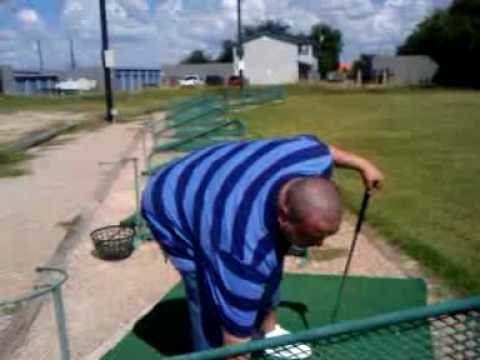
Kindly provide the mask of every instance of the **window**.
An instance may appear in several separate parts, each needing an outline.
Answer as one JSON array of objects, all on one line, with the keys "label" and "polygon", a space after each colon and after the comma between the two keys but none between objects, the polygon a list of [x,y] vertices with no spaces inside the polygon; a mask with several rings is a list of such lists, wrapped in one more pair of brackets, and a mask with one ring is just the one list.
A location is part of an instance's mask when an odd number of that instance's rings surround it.
[{"label": "window", "polygon": [[298,50],[299,55],[309,55],[309,45],[305,44],[301,44],[300,46],[299,44],[299,52]]}]

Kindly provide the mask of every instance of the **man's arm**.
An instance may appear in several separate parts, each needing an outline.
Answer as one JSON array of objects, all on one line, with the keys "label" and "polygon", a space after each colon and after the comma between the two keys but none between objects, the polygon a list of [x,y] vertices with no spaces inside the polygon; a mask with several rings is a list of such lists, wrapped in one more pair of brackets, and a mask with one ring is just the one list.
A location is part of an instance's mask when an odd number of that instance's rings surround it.
[{"label": "man's arm", "polygon": [[[241,338],[233,335],[228,332],[224,329],[223,330],[223,341],[224,345],[233,345],[243,343],[248,341],[251,340],[251,337],[245,337]],[[240,355],[239,355],[228,358],[228,360],[249,360],[250,356],[247,354],[242,354]]]},{"label": "man's arm", "polygon": [[361,175],[365,185],[369,190],[377,189],[381,188],[383,183],[384,177],[381,171],[372,163],[366,159],[362,157],[352,153],[346,151],[335,146],[330,146],[330,150],[332,154],[333,159],[336,166],[346,168],[357,170]]}]

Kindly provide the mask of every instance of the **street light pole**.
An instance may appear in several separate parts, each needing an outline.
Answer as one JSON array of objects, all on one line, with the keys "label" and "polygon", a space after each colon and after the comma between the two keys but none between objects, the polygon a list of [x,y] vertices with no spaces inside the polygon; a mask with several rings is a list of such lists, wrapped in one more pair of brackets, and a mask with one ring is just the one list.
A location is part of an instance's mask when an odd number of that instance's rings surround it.
[{"label": "street light pole", "polygon": [[238,32],[237,30],[238,42],[237,40],[238,45],[237,50],[239,62],[238,60],[240,84],[241,88],[242,90],[244,86],[244,77],[243,73],[244,69],[243,56],[244,55],[243,50],[242,24],[241,11],[241,0],[237,0],[237,18]]},{"label": "street light pole", "polygon": [[[100,20],[101,24],[102,46],[102,64],[104,72],[105,90],[105,95],[106,109],[105,120],[109,122],[113,122],[115,113],[112,90],[111,79],[111,71],[110,69],[113,65],[113,57],[109,49],[108,33],[107,18],[106,11],[105,0],[100,0]],[[107,62],[107,56],[110,57]]]}]

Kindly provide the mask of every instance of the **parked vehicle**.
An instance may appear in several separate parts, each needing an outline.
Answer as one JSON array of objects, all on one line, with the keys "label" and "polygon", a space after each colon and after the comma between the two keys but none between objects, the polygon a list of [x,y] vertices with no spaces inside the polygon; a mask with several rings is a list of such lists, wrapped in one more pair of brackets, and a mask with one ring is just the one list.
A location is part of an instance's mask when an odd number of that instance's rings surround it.
[{"label": "parked vehicle", "polygon": [[97,81],[84,78],[80,78],[75,80],[69,79],[65,81],[59,82],[55,85],[55,89],[60,92],[71,92],[90,91],[96,88],[97,85]]},{"label": "parked vehicle", "polygon": [[179,85],[185,87],[199,86],[204,84],[199,75],[188,75],[183,79],[179,80]]},{"label": "parked vehicle", "polygon": [[344,80],[342,75],[341,72],[337,71],[332,71],[328,72],[326,77],[327,81],[332,82],[339,82]]},{"label": "parked vehicle", "polygon": [[[239,77],[241,76],[233,75],[232,77],[231,75],[228,81],[228,85],[231,86],[241,86],[242,84],[242,79]],[[243,81],[243,85],[247,85],[247,81],[244,77]]]},{"label": "parked vehicle", "polygon": [[207,85],[216,86],[220,86],[224,84],[224,78],[218,75],[207,75],[205,79],[205,84]]}]

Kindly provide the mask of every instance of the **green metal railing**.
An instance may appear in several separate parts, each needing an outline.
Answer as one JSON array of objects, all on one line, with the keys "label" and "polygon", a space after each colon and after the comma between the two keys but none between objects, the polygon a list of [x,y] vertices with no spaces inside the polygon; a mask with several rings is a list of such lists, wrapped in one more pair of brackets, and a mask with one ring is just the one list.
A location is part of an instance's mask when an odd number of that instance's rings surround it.
[{"label": "green metal railing", "polygon": [[180,152],[191,151],[206,146],[222,142],[243,138],[246,134],[246,126],[239,120],[233,119],[231,120],[225,120],[219,124],[197,133],[193,133],[188,137],[181,139],[173,140],[161,145],[154,147],[147,160],[147,170],[143,173],[146,175],[150,175],[156,172],[156,169],[162,164],[156,164],[154,158],[156,154],[168,151],[182,151]]},{"label": "green metal railing", "polygon": [[173,102],[169,110],[169,113],[175,115],[175,113],[184,111],[185,110],[210,101],[220,101],[222,100],[220,96],[213,94],[208,94],[202,95],[193,96],[181,99]]},{"label": "green metal railing", "polygon": [[247,343],[173,357],[169,360],[198,360],[221,359],[249,353],[255,358],[314,359],[343,360],[432,360],[475,360],[480,359],[480,297],[466,299],[458,300],[381,315],[361,320],[346,321],[279,337],[252,341]]},{"label": "green metal railing", "polygon": [[51,283],[38,286],[32,291],[24,295],[11,299],[0,300],[0,308],[7,307],[15,308],[25,303],[49,294],[53,295],[52,296],[54,307],[60,351],[61,360],[69,360],[69,347],[64,306],[61,286],[67,281],[68,277],[67,273],[62,269],[51,267],[40,267],[35,270],[41,273],[49,272],[57,274],[57,277],[53,279]]},{"label": "green metal railing", "polygon": [[249,105],[257,105],[274,101],[280,100],[284,98],[284,92],[283,87],[279,86],[262,86],[258,87],[247,87],[243,89],[227,89],[223,90],[223,96],[225,100],[229,105],[229,106],[234,108]]},{"label": "green metal railing", "polygon": [[203,111],[192,114],[186,115],[176,121],[169,124],[160,129],[153,130],[153,135],[156,136],[162,135],[171,130],[177,130],[180,128],[190,127],[191,125],[198,126],[198,124],[204,125],[213,122],[218,121],[218,119],[225,116],[225,108],[220,106],[205,107]]}]

